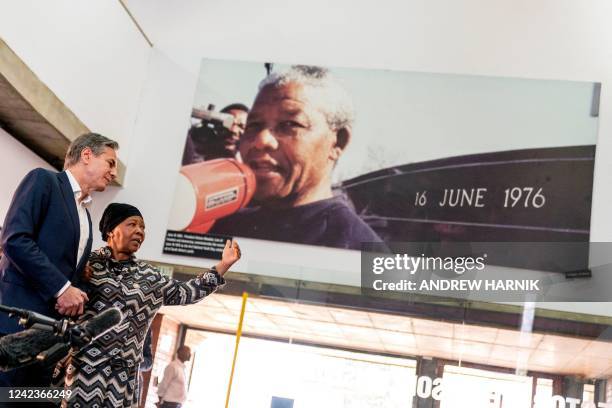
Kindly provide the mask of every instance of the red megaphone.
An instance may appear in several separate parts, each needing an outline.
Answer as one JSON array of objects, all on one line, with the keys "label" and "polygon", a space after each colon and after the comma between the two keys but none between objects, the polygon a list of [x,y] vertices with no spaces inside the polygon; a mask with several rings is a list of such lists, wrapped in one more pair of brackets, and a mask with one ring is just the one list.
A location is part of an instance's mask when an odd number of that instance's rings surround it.
[{"label": "red megaphone", "polygon": [[176,190],[174,207],[170,216],[169,226],[170,230],[184,231],[198,233],[205,233],[209,231],[216,220],[231,214],[246,206],[254,194],[256,183],[255,175],[250,168],[234,159],[216,159],[185,166],[181,168]]}]

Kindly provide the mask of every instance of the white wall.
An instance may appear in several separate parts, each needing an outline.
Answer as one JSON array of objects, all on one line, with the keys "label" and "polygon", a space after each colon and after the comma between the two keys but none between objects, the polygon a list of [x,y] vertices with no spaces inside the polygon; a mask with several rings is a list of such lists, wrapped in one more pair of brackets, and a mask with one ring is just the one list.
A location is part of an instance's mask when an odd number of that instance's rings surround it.
[{"label": "white wall", "polygon": [[38,167],[49,169],[53,169],[52,167],[0,127],[0,151],[2,157],[0,161],[0,225],[4,224],[4,219],[12,198],[12,194],[17,187],[22,178],[31,170]]},{"label": "white wall", "polygon": [[[154,48],[151,53],[151,61],[147,79],[143,91],[142,102],[139,108],[139,119],[136,124],[130,164],[122,189],[110,188],[105,192],[97,194],[92,210],[92,218],[99,220],[105,206],[111,201],[128,203],[138,206],[145,218],[147,239],[138,256],[146,259],[172,262],[161,254],[167,221],[172,203],[175,183],[181,161],[185,135],[190,125],[191,102],[197,80]],[[101,240],[96,235],[94,244],[101,245]],[[210,265],[210,261],[203,261],[199,264]]]},{"label": "white wall", "polygon": [[92,0],[88,1],[68,0],[39,1],[35,0],[3,0],[1,4],[0,21],[0,36],[11,48],[81,121],[93,131],[101,133],[118,141],[122,147],[119,156],[125,164],[129,164],[130,143],[136,118],[142,85],[146,75],[150,47],[117,0]]}]

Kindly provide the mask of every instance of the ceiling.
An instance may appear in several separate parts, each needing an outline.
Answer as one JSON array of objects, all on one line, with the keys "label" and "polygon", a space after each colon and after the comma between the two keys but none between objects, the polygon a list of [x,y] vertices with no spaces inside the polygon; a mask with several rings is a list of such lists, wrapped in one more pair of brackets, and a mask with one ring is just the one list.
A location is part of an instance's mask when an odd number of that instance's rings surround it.
[{"label": "ceiling", "polygon": [[[58,170],[63,169],[64,157],[70,143],[80,135],[90,131],[63,102],[41,81],[9,46],[0,37],[0,126],[23,144]],[[119,160],[117,178],[114,183],[118,186],[122,184],[126,166]]]},{"label": "ceiling", "polygon": [[[612,346],[609,342],[548,334],[524,333],[518,331],[474,325],[469,325],[348,309],[281,301],[252,297],[247,302],[243,328],[243,334],[363,351],[401,356],[430,356],[444,359],[558,374],[579,375],[589,378],[603,378],[612,376]],[[242,301],[241,297],[221,294],[216,294],[195,305],[180,307],[165,307],[160,310],[163,314],[191,327],[233,333],[237,329]]]},{"label": "ceiling", "polygon": [[1,38],[0,41],[0,122],[5,129],[21,142],[57,169],[62,169],[65,152],[70,142],[80,134],[89,131],[82,123],[23,62]]}]

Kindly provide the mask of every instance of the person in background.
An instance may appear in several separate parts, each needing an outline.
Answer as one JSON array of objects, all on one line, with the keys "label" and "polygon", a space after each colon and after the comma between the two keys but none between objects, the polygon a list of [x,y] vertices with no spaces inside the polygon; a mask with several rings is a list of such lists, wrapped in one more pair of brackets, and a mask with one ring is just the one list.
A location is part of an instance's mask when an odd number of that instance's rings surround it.
[{"label": "person in background", "polygon": [[[88,299],[87,294],[77,287],[90,252],[92,243],[91,221],[88,208],[94,191],[103,191],[117,176],[117,142],[97,133],[89,133],[76,138],[69,147],[65,158],[64,171],[58,173],[40,168],[30,171],[18,186],[6,215],[1,239],[4,255],[0,263],[0,304],[30,310],[57,319],[62,315],[74,316],[83,313],[84,304]],[[28,366],[0,374],[0,386],[49,386],[52,370],[37,364]],[[0,312],[0,333],[4,335],[22,330],[15,319]]]},{"label": "person in background", "polygon": [[239,159],[238,148],[239,141],[244,131],[249,110],[246,105],[239,103],[233,103],[223,108],[220,112],[234,116],[234,121],[230,129],[221,126],[217,126],[215,131],[206,126],[192,126],[188,133],[182,160],[182,166],[220,158],[234,158]]},{"label": "person in background", "polygon": [[165,368],[162,381],[159,383],[157,392],[159,397],[158,408],[181,408],[187,399],[187,393],[186,368],[185,363],[191,359],[191,349],[187,346],[183,345],[177,350],[175,359],[169,364]]}]

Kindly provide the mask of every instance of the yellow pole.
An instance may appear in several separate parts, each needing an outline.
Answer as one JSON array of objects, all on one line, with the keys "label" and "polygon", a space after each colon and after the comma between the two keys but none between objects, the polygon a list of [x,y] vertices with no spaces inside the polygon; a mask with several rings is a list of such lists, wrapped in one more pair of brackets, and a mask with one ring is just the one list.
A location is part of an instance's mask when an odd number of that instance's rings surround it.
[{"label": "yellow pole", "polygon": [[243,292],[242,299],[242,304],[240,316],[237,330],[235,347],[232,365],[227,392],[226,399],[225,408],[229,408],[229,402],[234,373],[240,339],[241,337],[244,315],[246,307],[246,303],[248,296],[248,292]]}]

